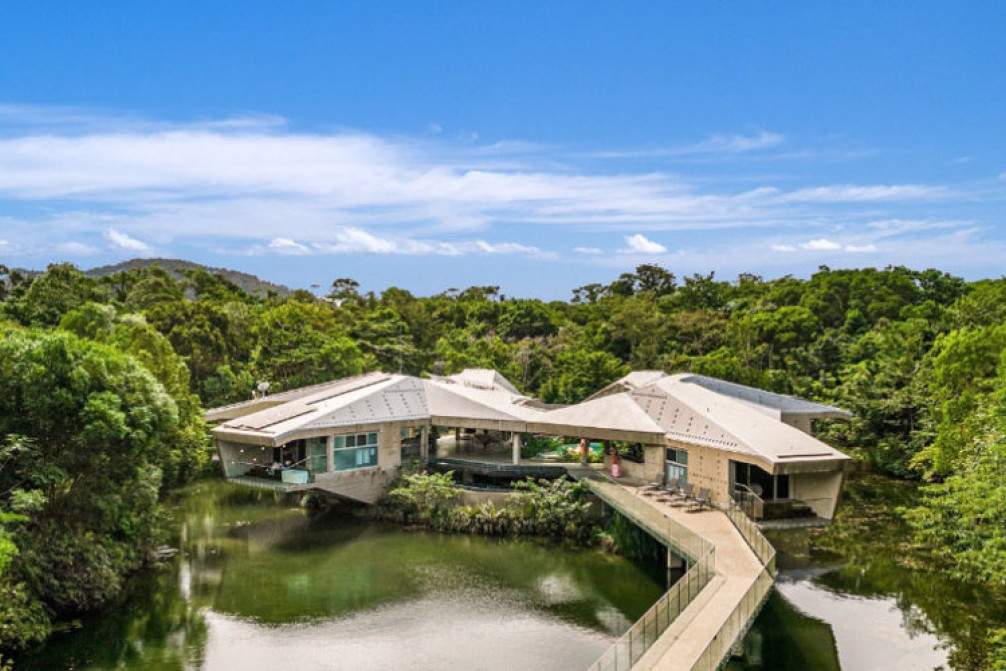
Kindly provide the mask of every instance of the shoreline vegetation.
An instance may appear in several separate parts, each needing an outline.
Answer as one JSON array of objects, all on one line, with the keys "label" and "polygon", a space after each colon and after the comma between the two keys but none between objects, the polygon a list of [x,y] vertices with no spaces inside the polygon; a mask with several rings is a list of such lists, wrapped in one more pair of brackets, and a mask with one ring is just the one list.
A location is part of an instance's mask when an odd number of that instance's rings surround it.
[{"label": "shoreline vegetation", "polygon": [[491,536],[538,536],[567,539],[583,545],[590,545],[599,531],[598,516],[585,485],[562,478],[550,481],[528,479],[514,482],[514,495],[507,495],[502,506],[488,500],[473,506],[462,503],[462,489],[454,482],[453,473],[419,473],[403,475],[376,507],[375,516],[395,521],[404,525],[451,533],[464,533]]},{"label": "shoreline vegetation", "polygon": [[[919,548],[919,562],[982,590],[991,603],[1006,603],[1006,345],[1006,278],[968,282],[935,269],[820,269],[809,278],[740,276],[731,282],[700,274],[680,278],[661,266],[642,265],[607,284],[585,284],[567,302],[505,297],[496,286],[474,286],[419,298],[401,287],[366,293],[350,278],[337,278],[324,298],[305,291],[258,295],[201,268],[132,267],[97,279],[63,263],[36,275],[0,267],[0,654],[9,655],[44,640],[56,626],[115,601],[127,576],[147,564],[164,535],[163,496],[204,471],[210,450],[201,409],[249,398],[259,381],[268,381],[273,392],[377,369],[445,375],[469,367],[496,368],[522,390],[548,403],[575,403],[630,370],[690,371],[844,407],[855,414],[851,421],[820,421],[817,436],[845,451],[871,471],[922,483],[921,497],[903,508],[883,510],[903,521],[902,534]],[[965,668],[1002,669],[1006,662],[1006,625],[983,620],[967,626],[989,643],[979,664]],[[486,510],[480,521],[492,528],[501,512]]]},{"label": "shoreline vegetation", "polygon": [[514,483],[513,492],[506,495],[501,506],[489,500],[472,506],[464,504],[462,489],[454,480],[452,473],[419,473],[404,474],[374,509],[374,517],[394,521],[406,526],[442,532],[502,537],[533,536],[567,540],[582,547],[598,547],[634,560],[657,561],[662,558],[660,544],[615,511],[603,516],[585,484],[564,478],[545,480],[526,479]]}]

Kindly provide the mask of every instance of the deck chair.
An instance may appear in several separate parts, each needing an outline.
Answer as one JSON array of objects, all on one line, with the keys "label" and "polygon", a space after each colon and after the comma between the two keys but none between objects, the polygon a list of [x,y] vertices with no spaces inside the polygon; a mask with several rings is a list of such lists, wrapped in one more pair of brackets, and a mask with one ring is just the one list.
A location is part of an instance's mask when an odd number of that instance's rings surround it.
[{"label": "deck chair", "polygon": [[686,483],[683,487],[658,500],[673,506],[683,505],[692,499],[694,489],[694,485],[691,483]]},{"label": "deck chair", "polygon": [[658,481],[654,481],[644,485],[640,485],[636,491],[646,496],[653,496],[655,495],[664,488],[664,484]]},{"label": "deck chair", "polygon": [[700,512],[711,506],[710,490],[707,488],[700,488],[699,492],[688,505],[686,512]]}]

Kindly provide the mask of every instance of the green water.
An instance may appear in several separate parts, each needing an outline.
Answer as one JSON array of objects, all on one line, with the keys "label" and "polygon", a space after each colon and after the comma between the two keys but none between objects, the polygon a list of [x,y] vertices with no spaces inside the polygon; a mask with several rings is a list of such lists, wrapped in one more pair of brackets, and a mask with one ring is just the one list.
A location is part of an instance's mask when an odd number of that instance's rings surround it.
[{"label": "green water", "polygon": [[[174,506],[175,545],[184,553],[157,572],[140,576],[125,602],[82,621],[80,628],[59,636],[21,660],[18,667],[32,671],[127,669],[228,671],[362,669],[498,669],[582,671],[661,594],[663,580],[616,556],[544,542],[430,534],[335,514],[312,516],[271,494],[208,481],[188,490]],[[730,671],[983,671],[987,629],[1006,624],[1006,601],[986,588],[954,582],[903,551],[908,532],[892,509],[916,500],[913,486],[876,478],[859,478],[848,484],[837,524],[815,538],[810,560],[785,561],[776,588],[744,642],[745,658],[730,662]]]},{"label": "green water", "polygon": [[169,670],[342,669],[565,669],[583,671],[664,592],[663,575],[651,575],[626,560],[595,550],[584,550],[536,540],[500,540],[405,531],[393,525],[358,520],[339,512],[314,517],[271,493],[248,490],[218,482],[204,482],[187,491],[173,507],[176,544],[183,554],[157,572],[139,577],[125,602],[82,621],[80,628],[53,638],[47,645],[20,660],[17,668],[37,671],[119,669]]},{"label": "green water", "polygon": [[810,560],[785,562],[774,591],[744,643],[745,657],[727,666],[732,671],[930,671],[938,668],[959,671],[986,671],[985,654],[988,628],[1006,626],[1006,598],[983,586],[963,584],[950,579],[906,547],[910,532],[894,511],[899,506],[911,505],[918,497],[913,485],[875,477],[858,477],[847,484],[836,525],[813,538]]}]

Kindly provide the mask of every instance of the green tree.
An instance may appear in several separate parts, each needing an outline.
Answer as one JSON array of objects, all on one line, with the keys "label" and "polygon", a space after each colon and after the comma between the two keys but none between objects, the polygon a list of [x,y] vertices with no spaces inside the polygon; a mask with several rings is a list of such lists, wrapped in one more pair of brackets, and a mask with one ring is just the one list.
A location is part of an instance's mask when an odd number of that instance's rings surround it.
[{"label": "green tree", "polygon": [[629,369],[615,357],[605,352],[593,352],[578,348],[573,348],[561,352],[557,358],[553,373],[540,389],[541,398],[547,403],[576,403],[627,373]]},{"label": "green tree", "polygon": [[551,311],[542,301],[534,300],[517,299],[510,300],[503,304],[499,319],[499,330],[502,337],[513,339],[530,338],[538,338],[553,335],[558,330]]},{"label": "green tree", "polygon": [[90,303],[65,315],[61,323],[62,328],[84,338],[112,345],[121,351],[131,355],[154,375],[174,401],[178,411],[178,431],[174,437],[175,442],[162,451],[163,460],[155,464],[161,469],[165,484],[176,485],[191,480],[207,462],[206,426],[202,418],[202,408],[199,398],[191,391],[189,370],[183,359],[176,354],[167,338],[146,323],[141,315],[117,316],[110,306]]},{"label": "green tree", "polygon": [[161,513],[157,498],[162,475],[156,464],[168,461],[165,451],[178,440],[178,407],[162,386],[138,361],[116,349],[63,332],[40,332],[6,328],[0,339],[0,436],[20,435],[30,440],[31,450],[22,442],[8,453],[0,478],[0,490],[5,498],[1,506],[27,518],[13,534],[18,551],[5,572],[1,586],[6,598],[24,603],[14,611],[0,609],[0,621],[18,624],[17,632],[0,626],[0,647],[9,648],[36,639],[44,624],[39,618],[43,607],[57,614],[98,607],[121,593],[123,576],[141,565],[161,536]]},{"label": "green tree", "polygon": [[92,301],[104,301],[107,297],[94,279],[87,277],[70,264],[56,264],[49,266],[45,273],[35,278],[17,301],[7,303],[8,312],[24,325],[49,327],[56,326],[66,312],[84,303]]},{"label": "green tree", "polygon": [[327,305],[288,302],[270,309],[262,314],[259,329],[260,344],[254,365],[261,379],[267,380],[283,390],[362,373],[371,364],[339,324],[331,307]]}]

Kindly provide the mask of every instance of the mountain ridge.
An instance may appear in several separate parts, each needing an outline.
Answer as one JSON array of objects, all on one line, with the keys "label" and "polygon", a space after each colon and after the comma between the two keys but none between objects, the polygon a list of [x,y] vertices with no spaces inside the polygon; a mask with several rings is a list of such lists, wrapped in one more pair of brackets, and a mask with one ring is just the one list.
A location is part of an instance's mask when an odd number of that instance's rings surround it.
[{"label": "mountain ridge", "polygon": [[97,267],[82,271],[86,276],[98,278],[133,269],[160,266],[177,278],[181,276],[179,271],[190,269],[200,269],[216,275],[220,275],[237,285],[250,294],[265,296],[272,292],[281,297],[285,297],[293,292],[289,287],[262,279],[255,275],[227,268],[215,267],[181,259],[153,258],[135,258],[117,263]]}]

